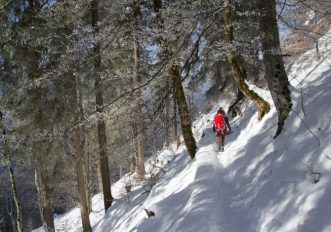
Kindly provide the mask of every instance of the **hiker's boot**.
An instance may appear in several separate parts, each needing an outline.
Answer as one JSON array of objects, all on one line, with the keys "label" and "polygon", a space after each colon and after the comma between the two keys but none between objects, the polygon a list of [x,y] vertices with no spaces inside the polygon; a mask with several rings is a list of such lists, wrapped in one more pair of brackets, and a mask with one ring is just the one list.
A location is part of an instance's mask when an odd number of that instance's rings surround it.
[{"label": "hiker's boot", "polygon": [[224,150],[224,146],[222,146],[221,149],[222,153]]}]

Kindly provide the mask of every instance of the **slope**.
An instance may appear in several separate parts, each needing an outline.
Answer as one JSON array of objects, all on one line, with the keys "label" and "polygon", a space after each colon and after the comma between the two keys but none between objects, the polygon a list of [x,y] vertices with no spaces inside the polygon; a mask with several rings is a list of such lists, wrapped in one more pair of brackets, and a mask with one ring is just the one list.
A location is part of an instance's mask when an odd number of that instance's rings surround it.
[{"label": "slope", "polygon": [[[317,61],[314,51],[307,52],[299,59],[288,66],[288,72],[292,90],[293,109],[286,123],[284,131],[277,139],[273,139],[277,124],[275,108],[259,122],[255,109],[250,105],[246,105],[245,114],[242,118],[236,117],[230,121],[234,132],[227,137],[225,152],[219,153],[214,151],[214,136],[210,128],[213,113],[202,115],[194,124],[196,138],[199,138],[204,130],[205,136],[199,140],[199,149],[195,159],[191,162],[183,146],[177,150],[169,147],[147,162],[151,174],[157,174],[158,180],[151,190],[145,186],[134,186],[127,195],[123,188],[132,181],[128,175],[114,185],[113,190],[116,200],[113,206],[103,216],[102,201],[97,200],[101,195],[95,196],[94,212],[90,215],[94,231],[118,231],[122,232],[137,231],[151,232],[158,231],[204,231],[209,232],[228,231],[235,232],[272,231],[293,232],[331,231],[331,223],[329,219],[331,192],[331,90],[331,77],[330,40],[324,36],[320,41],[321,58]],[[79,209],[75,209],[65,215],[56,218],[57,231],[81,231],[79,220]],[[255,88],[264,98],[271,102],[270,96],[266,91]],[[144,209],[155,212],[155,217],[147,217]]]}]

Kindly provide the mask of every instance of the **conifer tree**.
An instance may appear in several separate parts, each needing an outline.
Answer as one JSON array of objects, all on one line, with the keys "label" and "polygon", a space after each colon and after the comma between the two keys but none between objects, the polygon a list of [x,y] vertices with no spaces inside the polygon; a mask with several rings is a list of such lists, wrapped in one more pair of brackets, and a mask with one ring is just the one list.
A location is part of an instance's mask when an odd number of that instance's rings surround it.
[{"label": "conifer tree", "polygon": [[99,0],[92,0],[91,4],[92,26],[95,40],[93,48],[93,62],[94,66],[95,88],[96,107],[96,111],[98,114],[97,124],[98,136],[99,147],[100,161],[100,168],[102,183],[102,188],[103,192],[104,200],[105,211],[112,205],[113,199],[111,192],[110,178],[109,165],[107,153],[108,147],[107,148],[106,125],[103,113],[104,96],[103,94],[101,76],[100,78],[101,65],[100,44],[98,36],[99,34]]},{"label": "conifer tree", "polygon": [[137,133],[136,132],[137,148],[137,153],[136,168],[139,179],[143,179],[145,174],[145,167],[144,163],[145,159],[144,150],[145,149],[144,144],[144,117],[142,109],[142,89],[139,87],[142,85],[141,70],[140,68],[141,64],[140,58],[141,60],[139,37],[138,31],[139,29],[139,17],[141,13],[139,4],[137,0],[133,1],[134,7],[133,18],[133,45],[134,53],[133,51],[134,69],[134,82],[137,84],[135,85],[137,88],[135,98],[136,102],[135,113],[135,122]]}]

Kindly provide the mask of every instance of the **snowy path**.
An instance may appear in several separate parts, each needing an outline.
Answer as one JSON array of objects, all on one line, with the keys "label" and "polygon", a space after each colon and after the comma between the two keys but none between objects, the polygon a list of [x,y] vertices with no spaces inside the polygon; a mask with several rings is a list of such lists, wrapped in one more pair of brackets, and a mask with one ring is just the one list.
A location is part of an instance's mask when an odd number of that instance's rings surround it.
[{"label": "snowy path", "polygon": [[216,149],[215,136],[211,129],[205,129],[205,136],[199,142],[200,148],[197,153],[196,158],[200,172],[197,171],[197,176],[202,179],[205,185],[208,184],[208,188],[207,192],[212,192],[214,193],[209,195],[216,200],[216,204],[211,206],[211,211],[210,215],[214,215],[217,217],[212,217],[213,222],[210,223],[211,228],[204,230],[207,231],[224,231],[241,232],[245,227],[245,231],[254,231],[250,227],[246,212],[240,211],[233,206],[234,198],[241,194],[233,194],[237,191],[235,190],[236,183],[229,177],[231,172],[222,166],[222,162],[230,156],[231,150],[230,148],[233,142],[234,136],[228,136],[226,139],[228,140],[225,148],[225,152],[218,152]]},{"label": "snowy path", "polygon": [[[215,142],[215,137],[210,128],[204,130],[206,134],[198,143],[199,149],[194,160],[192,161],[187,160],[187,154],[181,154],[188,162],[183,170],[176,174],[171,174],[169,181],[165,175],[165,181],[160,187],[156,186],[148,198],[143,206],[156,212],[156,217],[143,219],[136,230],[131,231],[156,231],[183,232],[200,231],[217,232],[222,231],[241,232],[243,227],[250,231],[248,221],[245,212],[241,212],[232,206],[233,192],[235,188],[235,184],[226,176],[227,172],[222,165],[222,156],[227,156],[226,152],[220,153],[214,150]],[[170,210],[176,213],[169,213]]]}]

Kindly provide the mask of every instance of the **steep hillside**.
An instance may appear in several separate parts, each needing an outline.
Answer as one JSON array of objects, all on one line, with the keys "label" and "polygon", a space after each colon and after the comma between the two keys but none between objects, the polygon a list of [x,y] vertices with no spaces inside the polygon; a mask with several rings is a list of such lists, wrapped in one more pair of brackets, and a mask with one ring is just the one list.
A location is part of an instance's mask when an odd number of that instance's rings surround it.
[{"label": "steep hillside", "polygon": [[[321,58],[317,61],[314,51],[307,52],[296,61],[287,67],[292,90],[293,109],[286,123],[284,131],[277,139],[273,139],[277,124],[275,108],[259,122],[255,108],[248,105],[242,118],[236,117],[230,121],[234,131],[226,139],[225,152],[220,153],[215,151],[215,141],[210,126],[214,111],[207,115],[202,115],[195,123],[195,136],[200,138],[204,130],[205,136],[199,140],[199,150],[194,160],[190,161],[184,147],[176,150],[170,148],[163,151],[155,158],[147,162],[155,173],[159,170],[158,181],[151,191],[140,186],[133,187],[129,193],[125,195],[124,184],[131,182],[128,175],[112,187],[116,201],[104,216],[99,195],[94,197],[94,210],[91,216],[94,231],[113,231],[124,232],[135,231],[152,232],[159,231],[170,232],[212,231],[239,232],[270,231],[294,232],[331,231],[331,223],[329,217],[331,210],[331,101],[331,66],[330,41],[325,37],[320,39],[320,50],[324,51]],[[56,225],[59,231],[81,231],[79,209],[75,209],[65,215],[59,216],[56,220]],[[269,94],[263,90],[255,89],[266,99],[271,102]],[[144,209],[154,212],[155,216],[148,217]]]}]

